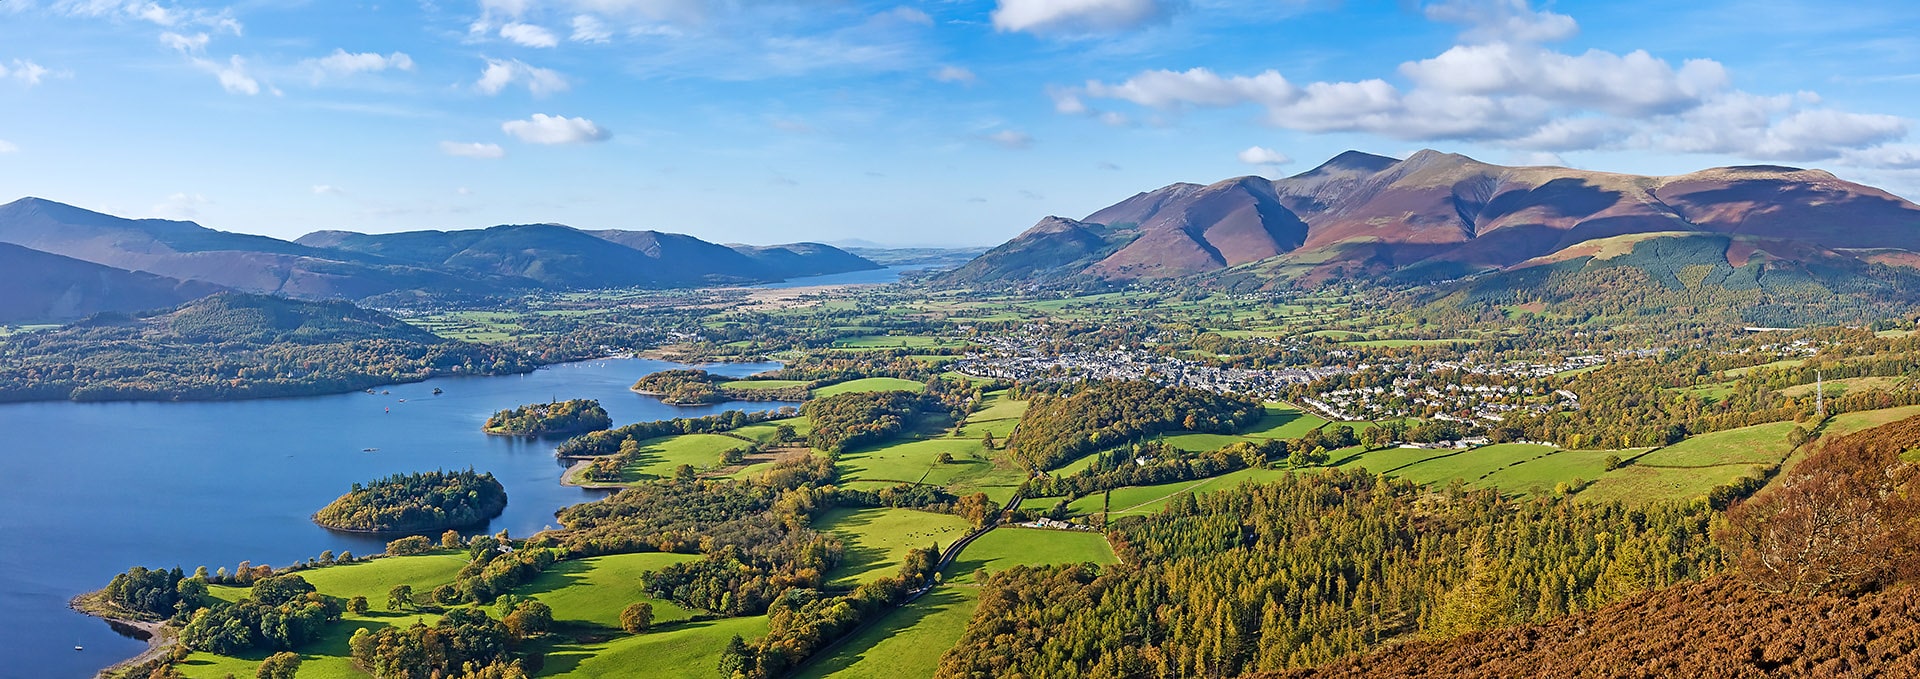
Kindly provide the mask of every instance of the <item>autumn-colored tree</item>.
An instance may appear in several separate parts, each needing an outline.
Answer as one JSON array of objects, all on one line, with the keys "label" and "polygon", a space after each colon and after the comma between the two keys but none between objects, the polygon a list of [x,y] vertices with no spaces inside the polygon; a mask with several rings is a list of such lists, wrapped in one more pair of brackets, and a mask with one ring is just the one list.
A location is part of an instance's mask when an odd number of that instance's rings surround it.
[{"label": "autumn-colored tree", "polygon": [[1920,431],[1920,418],[1885,427],[1894,431],[1874,430],[1830,441],[1773,488],[1731,507],[1719,536],[1746,580],[1763,591],[1783,594],[1848,593],[1874,589],[1903,575],[1915,565],[1913,539],[1920,520],[1920,504],[1910,493],[1916,470],[1898,457]]},{"label": "autumn-colored tree", "polygon": [[636,602],[623,609],[620,616],[623,629],[630,633],[638,634],[646,632],[650,628],[654,614],[652,605],[647,602]]},{"label": "autumn-colored tree", "polygon": [[263,660],[256,673],[257,679],[295,679],[302,660],[298,653],[288,652],[277,652]]}]

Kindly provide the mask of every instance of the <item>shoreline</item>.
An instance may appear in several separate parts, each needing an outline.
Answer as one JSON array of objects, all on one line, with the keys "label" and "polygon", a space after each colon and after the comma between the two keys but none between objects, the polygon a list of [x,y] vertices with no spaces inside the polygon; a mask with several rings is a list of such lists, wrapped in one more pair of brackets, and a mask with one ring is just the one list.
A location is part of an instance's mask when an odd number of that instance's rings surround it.
[{"label": "shoreline", "polygon": [[177,634],[170,633],[165,621],[144,621],[119,615],[100,600],[105,590],[95,590],[78,595],[69,600],[68,607],[72,610],[103,621],[118,632],[120,627],[128,628],[145,634],[146,649],[135,655],[98,670],[93,676],[97,679],[106,679],[118,676],[120,672],[137,668],[143,665],[169,656],[177,641]]}]

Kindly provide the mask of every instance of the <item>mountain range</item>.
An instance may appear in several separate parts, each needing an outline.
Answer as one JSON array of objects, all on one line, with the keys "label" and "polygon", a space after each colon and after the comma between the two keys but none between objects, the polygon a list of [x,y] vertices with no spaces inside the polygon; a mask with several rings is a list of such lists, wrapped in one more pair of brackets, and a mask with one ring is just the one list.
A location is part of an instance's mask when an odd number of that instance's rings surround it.
[{"label": "mountain range", "polygon": [[308,299],[385,300],[428,295],[447,297],[523,294],[530,291],[618,287],[676,287],[752,283],[879,268],[875,263],[824,244],[808,243],[769,246],[719,245],[685,235],[653,231],[583,230],[556,224],[507,225],[475,230],[366,234],[341,231],[318,231],[293,241],[213,230],[188,221],[122,218],[38,198],[26,198],[0,206],[0,245],[0,264],[8,265],[0,280],[19,293],[0,306],[0,323],[78,318],[98,311],[121,311],[169,305],[224,289]]},{"label": "mountain range", "polygon": [[1665,178],[1548,167],[1509,167],[1484,163],[1465,156],[1424,149],[1403,160],[1350,150],[1307,172],[1279,180],[1243,176],[1208,185],[1180,183],[1141,193],[1079,220],[1054,216],[943,277],[950,284],[1057,282],[1079,280],[1134,281],[1199,275],[1225,281],[1234,287],[1314,284],[1332,280],[1391,278],[1407,282],[1429,282],[1600,258],[1678,238],[1717,236],[1727,265],[1743,268],[1757,251],[1763,267],[1786,263],[1867,270],[1878,264],[1911,268],[1920,259],[1920,206],[1876,188],[1842,180],[1824,171],[1775,166],[1725,167]]}]

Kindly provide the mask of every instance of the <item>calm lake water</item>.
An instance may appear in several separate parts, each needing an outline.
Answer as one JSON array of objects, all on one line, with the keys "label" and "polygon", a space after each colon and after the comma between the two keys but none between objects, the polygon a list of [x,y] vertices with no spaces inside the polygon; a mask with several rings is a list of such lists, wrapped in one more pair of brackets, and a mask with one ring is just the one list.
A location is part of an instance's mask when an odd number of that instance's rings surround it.
[{"label": "calm lake water", "polygon": [[[8,434],[0,461],[0,678],[79,678],[138,653],[145,645],[67,608],[69,598],[100,587],[130,566],[231,568],[240,561],[283,566],[329,550],[368,554],[382,551],[382,539],[329,532],[312,524],[308,517],[354,484],[406,471],[471,468],[495,474],[508,490],[509,507],[484,530],[525,536],[555,525],[555,510],[602,495],[558,484],[564,467],[550,454],[556,442],[489,437],[479,431],[487,416],[500,409],[557,398],[598,398],[617,424],[737,410],[768,410],[792,403],[740,403],[698,407],[672,407],[628,390],[641,375],[688,366],[642,359],[609,359],[554,366],[518,376],[445,378],[384,388],[388,393],[209,403],[41,403],[0,405],[0,430]],[[702,366],[715,373],[738,377],[779,367],[774,363]]]}]

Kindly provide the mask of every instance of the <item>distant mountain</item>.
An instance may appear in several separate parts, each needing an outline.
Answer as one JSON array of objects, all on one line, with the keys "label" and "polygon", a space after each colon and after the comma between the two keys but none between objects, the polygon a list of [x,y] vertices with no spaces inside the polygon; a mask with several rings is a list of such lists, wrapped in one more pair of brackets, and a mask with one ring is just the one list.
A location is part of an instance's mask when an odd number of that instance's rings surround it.
[{"label": "distant mountain", "polygon": [[190,222],[150,219],[130,220],[41,199],[25,198],[0,207],[0,241],[121,269],[146,272],[183,280],[201,281],[235,289],[310,298],[360,298],[401,289],[429,289],[449,293],[483,293],[500,289],[497,283],[305,246],[262,236],[215,231]]},{"label": "distant mountain", "polygon": [[771,275],[769,279],[781,279],[878,269],[883,267],[873,262],[831,246],[817,243],[804,242],[783,245],[761,246],[730,244],[729,247],[755,262]]},{"label": "distant mountain", "polygon": [[1244,284],[1270,285],[1391,276],[1404,281],[1440,280],[1511,268],[1591,241],[1625,235],[1674,232],[1707,233],[1777,243],[1801,243],[1813,249],[1774,248],[1786,252],[1815,252],[1863,262],[1910,263],[1920,259],[1920,206],[1874,188],[1843,181],[1823,171],[1771,166],[1717,168],[1675,177],[1648,177],[1548,167],[1504,167],[1429,149],[1402,160],[1349,151],[1305,173],[1277,180],[1246,176],[1210,185],[1177,184],[1137,195],[1080,220],[1051,217],[944,278],[949,283],[1091,279],[1122,281],[1210,274]]},{"label": "distant mountain", "polygon": [[0,291],[0,323],[27,323],[72,320],[103,312],[127,312],[167,308],[223,290],[220,286],[199,281],[182,281],[146,273],[132,272],[0,242]]},{"label": "distant mountain", "polygon": [[212,230],[187,221],[125,219],[36,198],[25,198],[0,207],[0,241],[105,266],[234,289],[310,299],[400,300],[425,295],[443,297],[518,294],[531,290],[621,287],[674,287],[771,281],[793,277],[879,268],[874,263],[834,248],[810,243],[764,247],[715,245],[690,236],[649,231],[583,231],[555,224],[513,225],[462,231],[428,231],[372,235],[341,231],[318,231],[294,242]]}]

